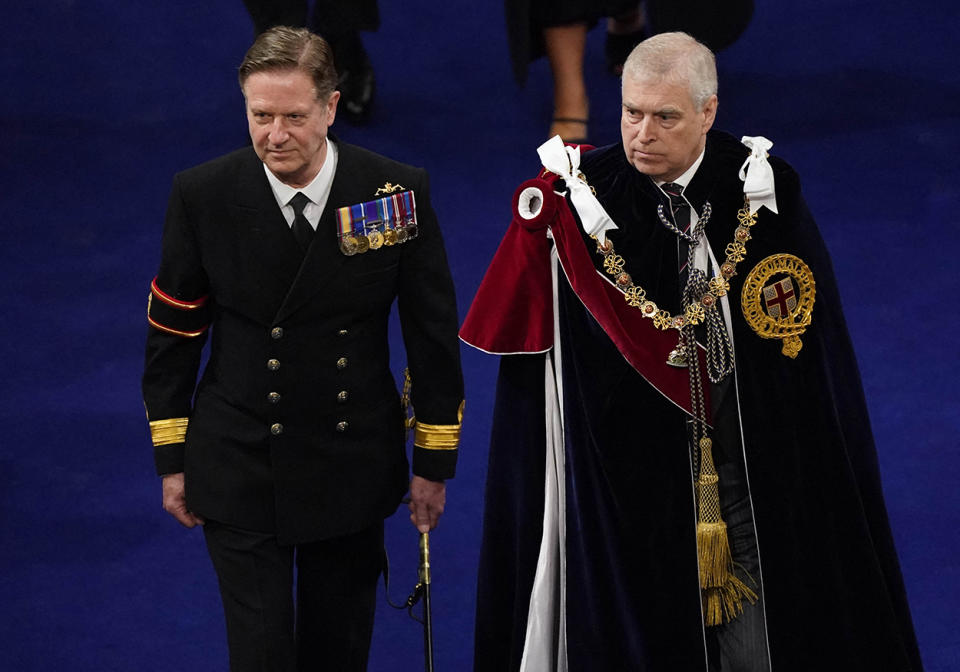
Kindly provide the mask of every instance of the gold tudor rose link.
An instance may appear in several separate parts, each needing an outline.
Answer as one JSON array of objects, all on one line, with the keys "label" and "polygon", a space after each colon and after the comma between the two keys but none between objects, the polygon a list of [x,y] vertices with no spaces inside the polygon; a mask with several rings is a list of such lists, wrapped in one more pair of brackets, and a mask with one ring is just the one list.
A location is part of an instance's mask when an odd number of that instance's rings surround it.
[{"label": "gold tudor rose link", "polygon": [[746,257],[746,243],[751,237],[749,229],[756,224],[758,215],[750,213],[749,200],[745,199],[743,208],[737,212],[739,225],[735,231],[733,241],[727,245],[725,262],[721,264],[719,274],[709,281],[709,290],[701,295],[698,302],[690,302],[684,308],[684,314],[671,315],[647,298],[645,290],[632,282],[630,275],[624,271],[624,259],[616,254],[611,240],[607,238],[603,244],[597,242],[597,249],[604,257],[604,270],[614,278],[616,286],[623,292],[627,303],[631,306],[639,309],[644,317],[652,319],[656,327],[662,330],[671,329],[681,330],[686,323],[697,325],[704,320],[705,310],[714,307],[718,299],[729,291],[729,280],[736,272],[736,265]]}]

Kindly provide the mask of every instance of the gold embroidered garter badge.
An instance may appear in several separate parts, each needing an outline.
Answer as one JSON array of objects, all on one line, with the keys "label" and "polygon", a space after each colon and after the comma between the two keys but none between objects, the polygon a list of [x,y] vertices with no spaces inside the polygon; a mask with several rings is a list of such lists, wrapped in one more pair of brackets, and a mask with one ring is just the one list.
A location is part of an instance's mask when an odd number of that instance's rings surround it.
[{"label": "gold embroidered garter badge", "polygon": [[788,254],[775,254],[764,259],[750,271],[743,285],[741,299],[744,316],[750,326],[761,338],[782,339],[782,354],[795,359],[803,346],[799,337],[811,323],[815,296],[815,282],[810,268],[798,257]]}]

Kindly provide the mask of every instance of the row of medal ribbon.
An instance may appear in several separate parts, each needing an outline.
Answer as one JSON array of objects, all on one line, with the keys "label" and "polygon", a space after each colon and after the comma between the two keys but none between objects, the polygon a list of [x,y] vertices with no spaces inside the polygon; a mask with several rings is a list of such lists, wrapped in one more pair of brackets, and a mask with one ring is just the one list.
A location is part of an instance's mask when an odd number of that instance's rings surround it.
[{"label": "row of medal ribbon", "polygon": [[340,249],[345,255],[351,256],[380,248],[403,243],[417,236],[416,206],[413,191],[403,191],[378,199],[337,209],[338,234]]}]

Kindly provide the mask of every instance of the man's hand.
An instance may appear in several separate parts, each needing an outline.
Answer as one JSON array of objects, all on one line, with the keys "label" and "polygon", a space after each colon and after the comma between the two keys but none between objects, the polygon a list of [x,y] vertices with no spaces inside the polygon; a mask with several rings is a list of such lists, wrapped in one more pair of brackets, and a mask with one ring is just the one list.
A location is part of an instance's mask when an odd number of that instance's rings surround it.
[{"label": "man's hand", "polygon": [[204,519],[190,512],[186,506],[184,473],[168,474],[162,477],[162,502],[164,510],[171,514],[183,525],[189,529],[205,523]]},{"label": "man's hand", "polygon": [[411,513],[410,520],[421,533],[426,533],[435,528],[444,509],[445,503],[445,482],[431,481],[419,476],[414,475],[411,480],[409,488],[410,494],[410,501],[408,506]]}]

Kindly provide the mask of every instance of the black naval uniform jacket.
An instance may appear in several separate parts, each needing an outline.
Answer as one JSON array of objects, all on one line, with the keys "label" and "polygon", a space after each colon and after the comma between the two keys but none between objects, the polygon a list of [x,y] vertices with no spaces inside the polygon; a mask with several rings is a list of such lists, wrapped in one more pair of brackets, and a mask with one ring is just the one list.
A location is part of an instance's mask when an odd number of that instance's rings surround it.
[{"label": "black naval uniform jacket", "polygon": [[[251,147],[242,149],[176,175],[167,211],[159,270],[151,288],[143,393],[154,442],[157,474],[185,473],[187,506],[198,515],[246,529],[276,533],[281,543],[298,543],[344,535],[364,528],[393,513],[408,485],[402,406],[389,365],[388,318],[392,303],[397,299],[419,426],[455,439],[414,446],[413,473],[435,481],[453,477],[463,393],[458,344],[455,296],[438,223],[430,203],[427,173],[339,141],[337,171],[312,244],[305,257],[278,207],[261,162]],[[371,200],[387,182],[415,192],[419,236],[402,243],[346,257],[338,247],[336,208]],[[209,338],[209,359],[197,384],[203,346]]]}]

